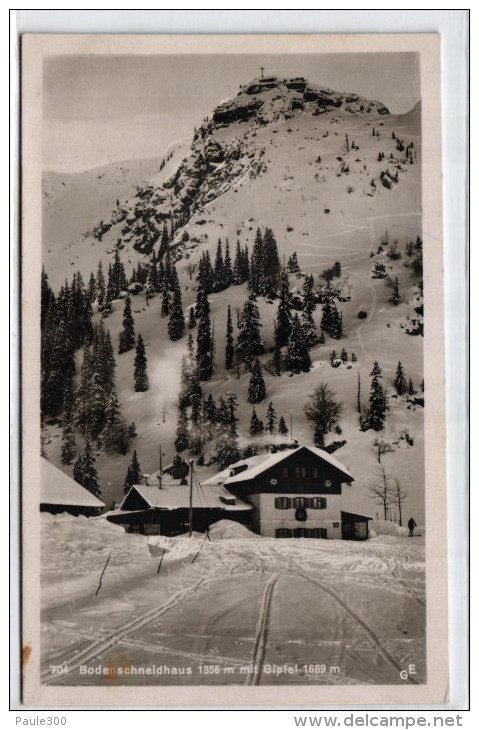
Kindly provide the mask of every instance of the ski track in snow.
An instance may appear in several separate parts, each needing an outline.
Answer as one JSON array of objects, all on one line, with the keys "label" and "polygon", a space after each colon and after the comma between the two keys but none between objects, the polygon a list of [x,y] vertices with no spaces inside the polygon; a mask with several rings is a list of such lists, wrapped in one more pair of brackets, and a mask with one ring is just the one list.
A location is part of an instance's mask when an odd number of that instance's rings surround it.
[{"label": "ski track in snow", "polygon": [[[89,635],[75,630],[75,624],[58,619],[58,629],[76,639],[76,644],[49,657],[41,677],[45,684],[64,683],[67,676],[84,664],[100,657],[117,644],[141,657],[167,655],[172,663],[185,661],[194,666],[214,662],[224,667],[234,667],[235,684],[244,681],[238,673],[241,667],[249,666],[245,685],[259,685],[266,677],[264,670],[267,654],[272,652],[273,661],[304,662],[322,646],[334,662],[358,664],[357,652],[363,652],[360,636],[365,636],[380,661],[397,677],[403,667],[371,624],[373,620],[362,617],[330,583],[341,575],[341,584],[347,587],[351,578],[365,596],[377,586],[416,600],[424,608],[425,603],[408,580],[401,577],[398,571],[412,560],[422,563],[422,554],[407,545],[368,545],[346,549],[341,544],[339,556],[329,545],[320,546],[327,550],[320,562],[316,545],[258,544],[254,545],[228,545],[224,570],[233,558],[238,565],[254,565],[253,570],[237,573],[232,563],[227,571],[210,577],[209,570],[217,570],[216,550],[204,555],[201,561],[202,577],[191,585],[176,592],[165,602],[137,616],[133,607],[133,618],[111,631],[97,630],[97,639],[85,646]],[[307,582],[321,592],[332,604],[318,604],[318,619],[323,613],[323,606],[332,618],[329,637],[313,632],[316,621],[316,602],[309,600],[311,630],[304,635],[304,627],[294,628],[288,639],[283,636],[281,627],[283,618],[288,621],[289,609],[303,592],[295,584],[296,580]],[[360,659],[361,669],[359,677],[355,673],[329,678],[330,682],[376,682],[380,665]],[[374,559],[364,584],[363,570],[355,577],[358,568],[369,557]],[[359,629],[358,638],[348,639],[346,619]],[[60,675],[50,673],[51,664],[63,666],[63,671]],[[232,626],[240,627],[233,637],[229,632]],[[307,676],[302,681],[315,681],[314,676]],[[154,624],[163,615],[165,620]],[[279,636],[272,640],[272,631]]]},{"label": "ski track in snow", "polygon": [[385,564],[396,581],[400,589],[408,594],[424,607],[427,606],[425,602],[411,586],[409,582],[402,578],[398,573],[401,562],[401,558],[404,558],[403,562],[407,563],[409,559],[407,545],[401,555],[397,555],[390,560],[374,546],[370,546],[372,554]]},{"label": "ski track in snow", "polygon": [[280,577],[285,574],[285,570],[274,574],[269,580],[264,591],[254,645],[251,666],[251,672],[247,677],[245,685],[257,685],[260,683],[266,649],[267,645],[270,620],[271,607],[274,589],[277,582]]},{"label": "ski track in snow", "polygon": [[[383,646],[380,639],[372,628],[344,601],[338,595],[338,594],[322,582],[299,571],[295,574],[300,576],[331,596],[339,605],[343,610],[360,628],[367,636],[370,641],[383,661],[399,674],[403,667],[395,659]],[[413,677],[408,675],[408,682],[415,684],[419,683]]]},{"label": "ski track in snow", "polygon": [[56,675],[52,676],[49,668],[41,672],[41,680],[45,683],[54,683],[78,667],[83,663],[89,661],[111,647],[129,634],[145,626],[172,608],[177,606],[184,598],[194,593],[207,582],[212,582],[202,578],[191,586],[176,593],[166,603],[152,609],[141,616],[130,620],[109,634],[90,644],[84,649],[71,656],[71,648],[69,648],[62,658],[56,657],[55,663],[65,665],[65,671],[63,675]]}]

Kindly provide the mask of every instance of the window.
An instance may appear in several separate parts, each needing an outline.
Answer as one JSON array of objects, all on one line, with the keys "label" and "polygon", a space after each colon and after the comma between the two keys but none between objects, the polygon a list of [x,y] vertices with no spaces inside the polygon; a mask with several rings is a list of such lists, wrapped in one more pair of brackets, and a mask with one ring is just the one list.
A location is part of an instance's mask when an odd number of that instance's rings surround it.
[{"label": "window", "polygon": [[301,474],[301,468],[298,466],[296,466],[295,469],[295,478],[298,479],[300,478]]},{"label": "window", "polygon": [[319,477],[319,472],[318,468],[314,467],[312,471],[312,475],[314,479],[318,479]]},{"label": "window", "polygon": [[289,468],[286,466],[284,466],[283,469],[282,474],[283,472],[283,477],[284,479],[288,479],[289,475]]},{"label": "window", "polygon": [[307,498],[301,497],[296,497],[294,498],[293,499],[293,507],[294,509],[303,508],[309,506],[309,501]]},{"label": "window", "polygon": [[291,499],[287,497],[279,497],[275,498],[275,508],[278,509],[290,509],[291,507]]},{"label": "window", "polygon": [[278,538],[291,538],[292,536],[292,530],[288,528],[277,528],[275,531],[275,537]]},{"label": "window", "polygon": [[301,467],[301,476],[304,480],[307,476],[307,471],[306,467]]},{"label": "window", "polygon": [[327,506],[327,502],[326,498],[322,497],[314,497],[316,498],[311,498],[310,503],[310,508],[315,509],[325,509]]},{"label": "window", "polygon": [[[304,538],[323,539],[327,539],[327,528],[293,528],[292,535],[295,538]],[[280,530],[276,530],[277,534]],[[291,532],[289,529],[288,532]],[[291,535],[288,535],[289,538]]]}]

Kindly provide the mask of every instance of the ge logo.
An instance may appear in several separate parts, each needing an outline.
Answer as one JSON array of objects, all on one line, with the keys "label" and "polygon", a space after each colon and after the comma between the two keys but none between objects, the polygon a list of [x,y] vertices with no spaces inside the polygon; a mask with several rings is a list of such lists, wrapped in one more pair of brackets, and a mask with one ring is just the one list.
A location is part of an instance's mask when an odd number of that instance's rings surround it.
[{"label": "ge logo", "polygon": [[404,669],[400,671],[399,675],[402,680],[406,680],[411,676],[416,675],[416,668],[415,664],[409,664],[408,669]]}]

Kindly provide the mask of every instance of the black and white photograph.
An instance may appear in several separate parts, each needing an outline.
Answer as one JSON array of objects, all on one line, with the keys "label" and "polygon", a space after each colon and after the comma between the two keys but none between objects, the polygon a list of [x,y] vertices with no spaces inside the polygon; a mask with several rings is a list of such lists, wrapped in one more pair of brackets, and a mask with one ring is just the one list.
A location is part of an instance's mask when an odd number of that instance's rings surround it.
[{"label": "black and white photograph", "polygon": [[422,689],[444,694],[448,669],[430,661],[432,620],[444,628],[447,652],[446,557],[437,548],[446,533],[444,459],[441,447],[443,408],[440,132],[425,123],[424,96],[434,94],[425,48],[438,64],[438,44],[389,42],[318,44],[317,50],[291,38],[287,53],[256,41],[242,49],[241,37],[217,44],[157,41],[139,52],[92,40],[92,48],[68,36],[60,46],[44,41],[41,55],[26,47],[41,83],[39,127],[26,138],[36,144],[35,240],[40,242],[26,268],[35,281],[30,297],[33,339],[23,336],[32,386],[26,401],[37,436],[23,441],[38,487],[29,498],[27,517],[35,522],[39,540],[26,546],[38,574],[38,595],[28,611],[39,612],[34,681],[53,698],[102,689],[133,693],[142,688],[198,688],[197,692],[226,688],[302,690],[325,698],[366,697],[416,698]]}]

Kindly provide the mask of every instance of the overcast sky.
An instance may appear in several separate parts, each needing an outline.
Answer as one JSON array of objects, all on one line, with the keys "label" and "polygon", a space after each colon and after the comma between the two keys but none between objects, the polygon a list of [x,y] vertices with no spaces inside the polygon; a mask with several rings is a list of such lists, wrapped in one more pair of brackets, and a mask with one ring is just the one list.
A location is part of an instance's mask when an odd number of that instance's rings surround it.
[{"label": "overcast sky", "polygon": [[393,114],[408,112],[420,98],[420,80],[417,54],[409,53],[373,54],[244,55],[110,56],[67,56],[46,58],[44,65],[44,122],[43,127],[44,169],[71,172],[78,171],[115,161],[162,156],[169,145],[193,132],[193,128],[222,101],[237,94],[240,85],[259,75],[260,66],[265,65],[265,75],[303,76],[312,83],[341,91],[349,91],[383,102]]}]

